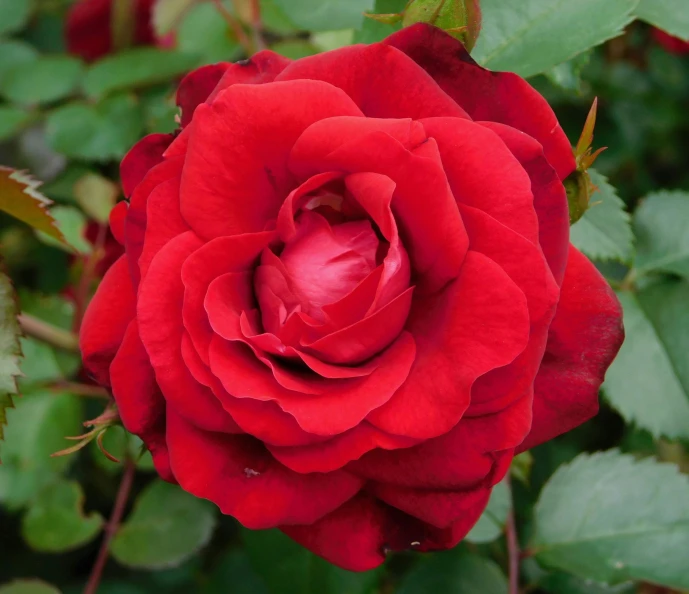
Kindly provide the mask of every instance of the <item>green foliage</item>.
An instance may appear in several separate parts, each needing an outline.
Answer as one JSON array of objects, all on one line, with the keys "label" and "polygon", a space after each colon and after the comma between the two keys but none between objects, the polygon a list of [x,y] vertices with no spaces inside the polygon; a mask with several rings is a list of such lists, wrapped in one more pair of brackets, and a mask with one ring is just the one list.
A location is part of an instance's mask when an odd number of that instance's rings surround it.
[{"label": "green foliage", "polygon": [[684,0],[640,0],[638,7],[636,8],[635,15],[639,18],[673,35],[689,41],[689,11]]},{"label": "green foliage", "polygon": [[[355,34],[354,43],[373,43],[381,40],[401,28],[401,23],[391,24],[386,24],[370,18],[366,18],[363,23],[361,29]],[[376,14],[399,14],[404,8],[408,0],[376,0],[374,7],[372,12]]]},{"label": "green foliage", "polygon": [[[689,438],[689,368],[686,364],[686,356],[689,348],[687,328],[689,328],[689,283],[672,280],[666,280],[634,294],[630,292],[619,292],[618,296],[623,306],[626,339],[617,358],[607,373],[604,391],[611,404],[628,420],[658,436]],[[638,369],[652,369],[653,373],[639,373]]]},{"label": "green foliage", "polygon": [[81,402],[76,396],[44,390],[25,393],[21,398],[15,399],[15,408],[8,416],[8,425],[5,431],[5,441],[2,447],[2,465],[0,465],[0,502],[12,508],[22,507],[34,499],[43,488],[53,482],[75,459],[67,457],[51,458],[51,454],[64,448],[66,443],[63,437],[80,434],[82,417]]},{"label": "green foliage", "polygon": [[19,64],[7,69],[0,81],[0,94],[10,101],[21,104],[31,104],[52,102],[63,98],[73,93],[79,83],[83,70],[82,63],[77,59],[65,56],[45,56]]},{"label": "green foliage", "polygon": [[647,197],[634,213],[634,224],[637,241],[637,253],[635,266],[639,274],[656,271],[675,274],[689,278],[689,192],[658,192]]},{"label": "green foliage", "polygon": [[22,108],[16,107],[0,107],[0,141],[11,137],[21,130],[22,127],[31,120],[32,116],[30,112]]},{"label": "green foliage", "polygon": [[479,63],[492,70],[513,71],[526,77],[549,71],[553,67],[607,40],[619,35],[632,18],[632,12],[639,0],[608,0],[602,3],[598,0],[528,0],[506,3],[502,0],[482,0],[483,26],[481,34],[472,55]]},{"label": "green foliage", "polygon": [[84,237],[84,233],[87,222],[86,218],[82,212],[76,208],[69,206],[64,206],[58,205],[51,209],[51,214],[56,223],[57,227],[63,235],[65,242],[59,242],[52,237],[42,232],[38,232],[39,238],[45,243],[70,252],[76,252],[84,254],[88,254],[92,251],[92,247]]},{"label": "green foliage", "polygon": [[378,572],[352,573],[333,566],[300,546],[277,530],[253,531],[244,530],[243,537],[246,553],[252,567],[265,586],[266,592],[273,594],[369,594],[375,587],[378,580]]},{"label": "green foliage", "polygon": [[211,3],[198,3],[189,9],[176,32],[177,40],[177,46],[181,51],[198,56],[197,65],[222,61],[231,61],[238,58],[241,54],[241,47],[233,36],[229,33],[227,24],[223,19],[218,17],[217,8]]},{"label": "green foliage", "polygon": [[276,6],[284,11],[295,25],[305,30],[318,31],[337,29],[359,28],[362,24],[364,12],[373,10],[373,0],[349,0],[345,2],[338,0],[273,0]]},{"label": "green foliage", "polygon": [[32,503],[22,520],[22,534],[27,544],[37,551],[51,553],[65,552],[82,546],[95,538],[102,528],[103,519],[98,513],[84,514],[83,509],[84,497],[81,486],[75,482],[60,481],[44,489]]},{"label": "green foliage", "polygon": [[590,258],[598,260],[617,260],[625,262],[631,260],[633,236],[630,224],[630,216],[626,211],[623,202],[618,196],[615,190],[604,176],[596,171],[590,170],[591,180],[598,189],[592,196],[589,208],[584,214],[581,219],[572,226],[570,239],[573,244]]},{"label": "green foliage", "polygon": [[117,532],[112,542],[111,548],[113,557],[126,566],[139,568],[156,569],[176,566],[195,554],[209,542],[215,525],[215,514],[213,508],[208,502],[198,499],[176,487],[160,481],[155,481],[140,495],[131,514]]},{"label": "green foliage", "polygon": [[16,31],[22,28],[28,20],[31,14],[32,4],[32,0],[0,0],[0,15],[2,15],[2,19],[0,19],[0,34],[4,34]]},{"label": "green foliage", "polygon": [[483,594],[507,594],[508,590],[507,582],[500,567],[492,561],[483,557],[466,553],[460,548],[454,550],[438,553],[423,559],[416,566],[405,578],[396,592],[400,594],[434,594],[442,592],[451,592],[455,594],[473,594],[479,592]]},{"label": "green foliage", "polygon": [[611,451],[592,455],[581,455],[570,464],[560,468],[545,486],[535,508],[535,534],[531,547],[540,563],[565,570],[581,577],[616,585],[631,579],[644,580],[676,588],[689,588],[689,575],[686,571],[686,552],[689,545],[689,478],[678,473],[675,467],[658,463],[651,459],[636,461],[633,457]]},{"label": "green foliage", "polygon": [[37,580],[17,580],[8,584],[0,585],[0,594],[60,594],[60,591],[47,583]]},{"label": "green foliage", "polygon": [[19,338],[21,331],[17,318],[18,310],[14,289],[10,280],[0,267],[0,442],[4,437],[4,426],[7,421],[7,409],[13,407],[12,395],[17,393],[16,379],[21,373],[19,362],[22,353]]}]

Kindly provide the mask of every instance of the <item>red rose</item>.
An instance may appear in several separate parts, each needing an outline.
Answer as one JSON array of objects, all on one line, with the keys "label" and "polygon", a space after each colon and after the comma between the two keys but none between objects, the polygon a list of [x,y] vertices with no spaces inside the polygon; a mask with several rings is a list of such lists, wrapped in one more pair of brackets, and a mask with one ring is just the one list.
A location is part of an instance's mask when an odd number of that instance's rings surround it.
[{"label": "red rose", "polygon": [[375,45],[349,47],[292,62],[265,50],[244,63],[207,66],[186,76],[179,90],[183,130],[175,137],[155,134],[138,143],[122,162],[122,178],[129,205],[119,204],[114,229],[127,251],[105,277],[84,319],[81,341],[85,362],[98,381],[112,389],[125,427],[146,441],[161,476],[214,503],[252,529],[280,527],[286,534],[337,565],[357,571],[380,565],[387,550],[450,548],[463,538],[484,509],[492,486],[503,478],[514,454],[579,425],[597,412],[597,389],[622,340],[620,307],[608,285],[586,258],[569,245],[567,201],[562,181],[575,167],[571,148],[547,102],[520,77],[478,68],[458,41],[432,26],[416,24]]},{"label": "red rose", "polygon": [[[113,0],[79,0],[70,10],[66,19],[65,34],[68,51],[72,54],[80,56],[87,61],[94,61],[112,52],[114,47],[112,24],[113,18]],[[134,45],[150,45],[155,44],[156,40],[151,21],[152,8],[155,0],[133,0],[134,7],[135,28],[132,41]]]},{"label": "red rose", "polygon": [[679,55],[689,54],[689,43],[677,37],[675,37],[659,29],[653,29],[653,37],[667,52]]}]

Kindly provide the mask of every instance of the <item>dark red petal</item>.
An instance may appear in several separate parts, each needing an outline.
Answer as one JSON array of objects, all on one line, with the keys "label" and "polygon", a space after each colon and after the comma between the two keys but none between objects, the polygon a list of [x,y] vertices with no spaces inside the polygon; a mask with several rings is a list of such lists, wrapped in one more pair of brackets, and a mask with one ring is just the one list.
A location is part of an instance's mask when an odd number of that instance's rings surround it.
[{"label": "dark red petal", "polygon": [[162,478],[168,481],[175,481],[170,469],[169,457],[165,440],[165,401],[156,383],[154,373],[147,354],[139,337],[137,321],[133,320],[128,327],[121,346],[110,367],[112,390],[123,425],[129,432],[139,436],[151,452],[155,466]]},{"label": "dark red petal", "polygon": [[404,437],[389,435],[364,421],[350,430],[327,441],[313,445],[291,447],[267,446],[275,458],[288,467],[297,472],[303,473],[322,472],[329,472],[339,469],[349,462],[357,459],[367,452],[380,447],[385,450],[395,450],[416,445],[417,440]]},{"label": "dark red petal", "polygon": [[163,161],[163,154],[168,148],[174,137],[172,134],[152,134],[145,137],[141,140],[126,154],[121,163],[120,168],[121,181],[123,188],[124,194],[127,198],[131,197],[137,185],[139,185],[149,171],[154,167]]},{"label": "dark red petal", "polygon": [[215,336],[210,346],[210,364],[213,374],[218,377],[229,394],[236,398],[248,398],[262,401],[275,400],[282,410],[294,416],[300,427],[308,433],[331,436],[345,431],[357,425],[372,410],[387,402],[405,380],[415,355],[414,340],[405,331],[393,344],[380,355],[377,369],[367,377],[343,380],[333,380],[331,390],[319,395],[305,394],[288,390],[279,385],[268,367],[262,364],[247,346],[240,343],[228,341]]},{"label": "dark red petal", "polygon": [[327,82],[342,89],[352,98],[367,117],[380,118],[418,118],[438,116],[467,117],[466,112],[441,90],[432,78],[403,53],[392,47],[381,44],[356,45],[301,59],[292,63],[275,80],[315,79]]},{"label": "dark red petal", "polygon": [[206,65],[191,72],[184,77],[180,83],[177,91],[176,100],[177,106],[181,108],[181,124],[183,128],[191,122],[193,114],[197,106],[205,102],[211,93],[216,87],[227,70],[234,65],[222,62],[216,64]]},{"label": "dark red petal", "polygon": [[147,219],[148,223],[146,228],[142,252],[138,262],[141,278],[145,277],[152,260],[159,251],[173,238],[190,230],[179,210],[179,189],[180,177],[178,176],[156,186],[150,194],[146,203]]},{"label": "dark red petal", "polygon": [[182,358],[181,347],[183,334],[182,307],[184,288],[180,271],[183,263],[190,254],[203,244],[191,231],[172,239],[156,256],[151,263],[148,274],[142,282],[138,296],[137,313],[141,339],[147,351],[159,385],[166,400],[177,412],[204,429],[216,431],[236,432],[240,429],[223,409],[210,390],[196,381],[191,375]]},{"label": "dark red petal", "polygon": [[611,288],[589,260],[572,246],[557,312],[551,326],[545,355],[535,382],[533,429],[519,449],[523,451],[568,431],[594,416],[598,409],[598,391],[607,369],[621,346],[624,336],[621,307]]},{"label": "dark red petal", "polygon": [[111,211],[109,217],[109,223],[112,235],[120,245],[124,245],[125,239],[125,223],[128,207],[127,201],[121,201],[116,204]]},{"label": "dark red petal", "polygon": [[135,288],[138,288],[140,278],[139,261],[143,248],[147,223],[147,201],[152,191],[159,185],[178,176],[183,163],[183,158],[179,157],[161,162],[147,173],[142,181],[136,187],[131,197],[125,223],[125,240],[126,254],[128,259],[130,272]]},{"label": "dark red petal", "polygon": [[441,30],[426,24],[416,24],[390,36],[383,43],[393,46],[405,53],[432,76],[439,86],[467,112],[472,119],[503,123],[518,129],[536,139],[544,148],[547,159],[556,170],[561,179],[565,179],[575,168],[574,156],[568,140],[546,100],[522,78],[512,73],[493,73],[478,66],[466,51],[461,42]]},{"label": "dark red petal", "polygon": [[539,223],[539,242],[549,265],[559,286],[564,276],[569,248],[569,212],[565,189],[556,172],[546,159],[541,145],[531,137],[510,126],[494,123],[482,122],[481,124],[496,133],[519,161],[531,179],[531,189],[534,197],[533,204]]},{"label": "dark red petal", "polygon": [[106,273],[85,313],[80,332],[80,346],[84,366],[100,385],[110,386],[109,367],[121,344],[128,324],[135,316],[135,295],[128,269],[127,257],[121,256]]},{"label": "dark red petal", "polygon": [[293,472],[274,460],[259,441],[249,436],[226,435],[200,430],[179,415],[168,412],[167,423],[167,438],[172,469],[181,486],[187,491],[216,503],[223,513],[235,517],[245,526],[254,529],[272,528],[280,524],[312,523],[337,508],[355,495],[363,485],[361,480],[346,472],[300,474]]},{"label": "dark red petal", "polygon": [[274,239],[274,232],[259,233],[217,238],[205,244],[189,256],[182,265],[181,276],[185,288],[184,292],[183,315],[184,324],[195,347],[204,363],[208,365],[208,350],[212,336],[212,331],[203,305],[209,286],[214,279],[226,273],[244,271],[250,269],[263,250]]},{"label": "dark red petal", "polygon": [[289,153],[296,140],[309,125],[321,119],[341,115],[357,116],[361,113],[352,101],[339,89],[319,81],[292,81],[265,85],[235,85],[224,91],[209,105],[200,105],[196,111],[182,178],[181,208],[184,218],[199,235],[207,239],[224,235],[262,231],[270,220],[275,218],[285,197],[296,184],[286,165]]},{"label": "dark red petal", "polygon": [[414,302],[407,329],[417,341],[417,354],[408,379],[387,404],[373,411],[367,418],[371,423],[389,433],[419,438],[429,438],[444,434],[456,424],[469,405],[472,386],[478,377],[491,370],[510,363],[526,348],[529,336],[529,319],[525,295],[498,265],[481,254],[469,251],[458,279],[440,293]]},{"label": "dark red petal", "polygon": [[496,483],[493,476],[498,452],[511,450],[521,442],[531,426],[532,395],[528,394],[513,404],[497,413],[473,418],[464,418],[447,433],[407,449],[390,452],[383,450],[376,450],[347,465],[352,472],[369,480],[401,487],[440,490],[466,490]]},{"label": "dark red petal", "polygon": [[457,202],[480,209],[534,243],[538,242],[538,220],[534,210],[530,179],[519,162],[496,134],[477,123],[465,120],[442,118],[435,118],[422,121],[427,134],[436,141],[449,182]]},{"label": "dark red petal", "polygon": [[[458,275],[468,246],[468,239],[454,198],[438,155],[434,153],[435,141],[429,140],[413,152],[404,147],[397,139],[384,132],[369,132],[370,124],[359,129],[353,122],[349,129],[349,142],[338,143],[338,135],[330,136],[331,124],[329,119],[313,125],[303,133],[295,145],[290,158],[290,167],[300,179],[305,179],[320,171],[342,170],[350,173],[361,172],[373,172],[389,177],[396,185],[392,206],[404,246],[417,276],[415,282],[421,292],[431,292],[441,288]],[[419,138],[418,123],[408,128],[411,139]]]}]

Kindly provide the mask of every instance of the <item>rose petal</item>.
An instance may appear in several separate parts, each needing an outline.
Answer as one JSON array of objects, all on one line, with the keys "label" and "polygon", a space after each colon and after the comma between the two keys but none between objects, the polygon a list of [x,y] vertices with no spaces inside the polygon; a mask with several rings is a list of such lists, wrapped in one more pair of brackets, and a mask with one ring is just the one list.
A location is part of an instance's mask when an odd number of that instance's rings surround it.
[{"label": "rose petal", "polygon": [[80,332],[80,347],[84,366],[100,385],[110,386],[109,367],[121,344],[128,324],[135,317],[135,296],[130,276],[126,257],[121,256],[106,273],[85,313]]},{"label": "rose petal", "polygon": [[429,25],[420,23],[401,30],[385,39],[383,43],[397,48],[409,56],[431,76],[445,92],[465,110],[472,119],[503,123],[518,129],[536,139],[543,147],[548,160],[558,173],[560,179],[565,179],[576,167],[570,144],[551,108],[543,97],[517,74],[491,72],[480,67],[471,58],[461,42],[439,29]]},{"label": "rose petal", "polygon": [[120,167],[120,173],[124,194],[127,198],[131,197],[135,189],[142,181],[148,172],[154,167],[163,161],[163,154],[173,140],[174,136],[170,134],[152,134],[145,137],[133,146],[125,156],[122,161]]},{"label": "rose petal", "polygon": [[619,350],[624,337],[621,307],[611,288],[589,260],[575,248],[571,247],[559,305],[551,326],[545,355],[535,382],[534,417],[532,431],[518,450],[523,451],[555,437],[581,424],[596,414],[598,409],[598,391],[607,369]]},{"label": "rose petal", "polygon": [[119,244],[124,245],[125,240],[124,235],[125,220],[127,215],[128,205],[126,201],[120,201],[112,209],[109,216],[109,224],[113,236]]},{"label": "rose petal", "polygon": [[312,523],[340,506],[357,493],[363,484],[361,480],[344,471],[337,471],[325,474],[315,473],[304,475],[293,472],[274,460],[259,441],[249,436],[228,435],[202,431],[177,414],[168,411],[167,438],[172,469],[181,486],[188,492],[216,503],[223,513],[235,517],[245,526],[254,529],[270,528],[280,524]]}]

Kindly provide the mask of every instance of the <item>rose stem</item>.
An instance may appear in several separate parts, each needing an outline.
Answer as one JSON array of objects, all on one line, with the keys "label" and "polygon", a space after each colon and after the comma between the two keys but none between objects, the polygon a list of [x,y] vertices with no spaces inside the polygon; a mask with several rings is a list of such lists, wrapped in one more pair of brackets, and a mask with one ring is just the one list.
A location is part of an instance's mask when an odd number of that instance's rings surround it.
[{"label": "rose stem", "polygon": [[251,6],[252,26],[255,50],[258,51],[264,50],[266,46],[262,36],[263,27],[262,22],[261,13],[260,0],[251,0]]},{"label": "rose stem", "polygon": [[74,299],[75,303],[75,310],[72,329],[75,333],[79,332],[83,316],[85,312],[90,289],[93,280],[96,267],[99,260],[103,255],[102,253],[104,249],[108,228],[106,224],[100,224],[97,237],[91,253],[86,260],[84,266],[78,286],[76,287]]},{"label": "rose stem", "polygon": [[[514,507],[511,503],[505,527],[506,539],[508,554],[509,578],[509,594],[519,594],[519,573],[520,553],[515,520]],[[509,485],[509,474],[507,480]]]},{"label": "rose stem", "polygon": [[78,337],[73,333],[55,326],[26,313],[22,313],[18,317],[19,324],[26,335],[36,338],[57,348],[68,351],[79,352],[79,344]]},{"label": "rose stem", "polygon": [[124,471],[116,497],[112,513],[105,527],[103,540],[99,552],[84,590],[82,594],[96,594],[101,580],[103,571],[109,556],[109,552],[110,544],[114,535],[120,524],[131,489],[135,473],[135,465],[132,459],[128,457],[124,461]]},{"label": "rose stem", "polygon": [[254,53],[253,43],[247,35],[238,19],[227,10],[220,0],[213,0],[214,3],[217,9],[231,28],[237,39],[249,57]]},{"label": "rose stem", "polygon": [[52,391],[59,392],[68,392],[74,395],[81,396],[89,398],[106,399],[110,398],[109,394],[107,390],[99,386],[79,383],[80,382],[63,381],[59,381],[48,385],[47,387]]}]

